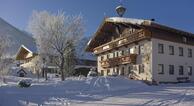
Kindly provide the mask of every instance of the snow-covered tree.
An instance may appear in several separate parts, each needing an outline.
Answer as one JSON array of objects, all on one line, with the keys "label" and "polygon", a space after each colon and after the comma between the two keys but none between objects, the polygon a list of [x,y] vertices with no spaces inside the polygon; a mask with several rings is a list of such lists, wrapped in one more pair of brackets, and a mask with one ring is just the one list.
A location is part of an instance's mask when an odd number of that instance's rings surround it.
[{"label": "snow-covered tree", "polygon": [[31,61],[33,64],[34,62],[34,67],[32,67],[28,70],[34,70],[35,74],[36,72],[37,78],[39,80],[41,73],[41,71],[40,71],[42,67],[42,59],[40,59],[40,56],[38,56],[34,57]]},{"label": "snow-covered tree", "polygon": [[0,34],[0,74],[3,80],[4,83],[4,78],[3,77],[8,70],[8,69],[10,65],[13,61],[13,59],[12,59],[6,55],[8,53],[6,53],[8,49],[11,45],[10,39],[8,37],[4,36],[1,36]]},{"label": "snow-covered tree", "polygon": [[73,74],[74,72],[75,64],[76,60],[76,56],[74,44],[71,42],[66,43],[69,45],[67,49],[65,51],[65,61],[64,70],[66,70],[65,76],[69,76]]},{"label": "snow-covered tree", "polygon": [[[43,68],[43,60],[45,60],[45,55],[46,57],[49,52],[50,52],[49,50],[49,46],[47,46],[49,41],[49,35],[47,31],[48,31],[48,25],[49,19],[48,17],[50,16],[48,12],[46,11],[38,12],[34,11],[31,17],[29,24],[29,29],[35,39],[39,55],[38,56],[35,62],[35,64],[40,63],[37,65],[41,67],[39,68],[44,70],[41,71],[46,71]],[[45,72],[41,72],[43,73],[43,78]]]},{"label": "snow-covered tree", "polygon": [[[83,35],[84,32],[83,19],[81,15],[74,16],[66,15],[65,16],[64,12],[58,12],[57,14],[53,14],[46,11],[39,12],[35,11],[33,13],[29,23],[29,28],[32,33],[34,36],[38,45],[38,49],[40,56],[43,55],[53,55],[58,58],[54,60],[56,60],[56,65],[58,66],[61,73],[61,79],[64,80],[69,70],[65,70],[67,65],[65,63],[71,62],[69,61],[72,59],[68,59],[71,57],[66,58],[69,52],[71,54],[74,49],[72,45],[75,45]],[[69,66],[67,67],[72,67],[73,65]]]}]

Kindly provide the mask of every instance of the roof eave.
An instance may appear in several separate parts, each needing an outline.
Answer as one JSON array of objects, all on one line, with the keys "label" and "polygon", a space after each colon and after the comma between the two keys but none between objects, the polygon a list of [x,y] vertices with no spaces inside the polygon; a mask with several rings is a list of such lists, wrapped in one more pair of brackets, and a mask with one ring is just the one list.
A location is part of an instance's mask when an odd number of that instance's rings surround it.
[{"label": "roof eave", "polygon": [[33,52],[25,46],[23,45],[22,44],[16,54],[15,59],[18,60],[19,60],[18,57],[20,52],[22,48],[28,51],[28,52],[34,54],[32,55],[37,55],[37,53]]},{"label": "roof eave", "polygon": [[165,25],[159,24],[155,22],[151,22],[153,23],[149,26],[154,27],[160,29],[161,29],[173,32],[178,33],[183,35],[188,36],[194,37],[194,34],[190,32],[188,32],[178,29],[170,27]]},{"label": "roof eave", "polygon": [[93,52],[93,49],[89,46],[91,46],[91,42],[93,42],[102,28],[103,26],[106,22],[107,17],[105,18],[104,18],[102,22],[99,27],[98,27],[96,32],[95,32],[93,36],[89,41],[86,47],[85,51],[88,52]]}]

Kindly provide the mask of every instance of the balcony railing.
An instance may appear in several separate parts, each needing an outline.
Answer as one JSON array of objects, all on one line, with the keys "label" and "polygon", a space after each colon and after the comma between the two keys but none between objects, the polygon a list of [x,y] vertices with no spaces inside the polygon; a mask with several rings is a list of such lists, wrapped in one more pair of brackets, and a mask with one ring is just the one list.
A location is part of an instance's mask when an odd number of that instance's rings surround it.
[{"label": "balcony railing", "polygon": [[123,34],[122,37],[119,38],[107,43],[95,48],[94,49],[94,53],[97,54],[105,52],[113,49],[116,48],[129,44],[135,42],[137,42],[144,39],[152,37],[151,36],[151,35],[149,31],[145,30],[141,30],[136,32],[135,32],[131,34]]},{"label": "balcony railing", "polygon": [[113,67],[124,64],[135,64],[136,62],[137,54],[128,54],[130,55],[123,56],[112,58],[110,58],[106,60],[104,60],[100,62],[102,67],[104,68],[108,68]]}]

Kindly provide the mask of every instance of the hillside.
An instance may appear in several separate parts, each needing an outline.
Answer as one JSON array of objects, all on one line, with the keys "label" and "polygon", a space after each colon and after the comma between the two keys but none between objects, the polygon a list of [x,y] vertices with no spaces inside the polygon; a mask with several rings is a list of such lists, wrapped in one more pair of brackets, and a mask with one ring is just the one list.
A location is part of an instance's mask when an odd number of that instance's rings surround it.
[{"label": "hillside", "polygon": [[34,47],[35,47],[35,42],[31,36],[30,36],[25,32],[21,31],[15,27],[8,23],[4,20],[1,17],[0,20],[0,36],[5,36],[9,37],[10,41],[11,39],[12,45],[8,50],[8,53],[6,54],[12,57],[16,54],[19,48],[22,44],[31,49],[35,51],[36,51]]}]

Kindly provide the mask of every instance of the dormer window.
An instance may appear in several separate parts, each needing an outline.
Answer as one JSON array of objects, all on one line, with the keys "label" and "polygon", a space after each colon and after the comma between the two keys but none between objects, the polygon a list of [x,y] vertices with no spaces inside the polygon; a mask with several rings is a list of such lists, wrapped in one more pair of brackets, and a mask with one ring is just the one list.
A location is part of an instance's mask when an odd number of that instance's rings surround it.
[{"label": "dormer window", "polygon": [[187,37],[183,36],[182,39],[184,43],[187,43]]}]

